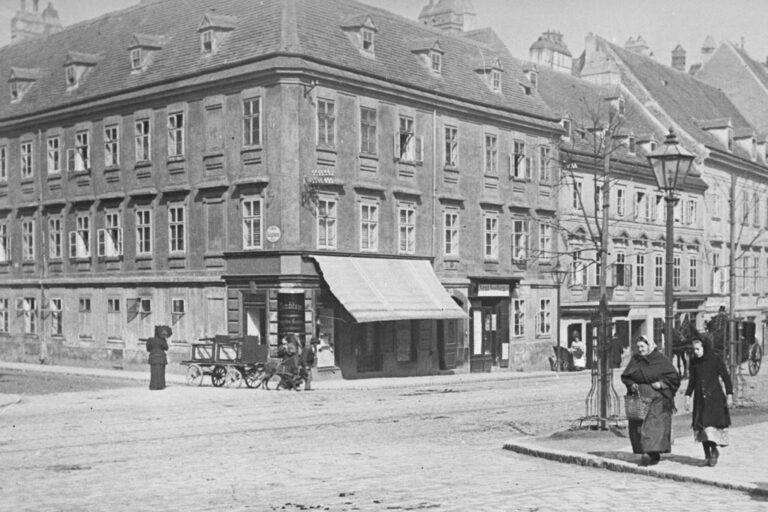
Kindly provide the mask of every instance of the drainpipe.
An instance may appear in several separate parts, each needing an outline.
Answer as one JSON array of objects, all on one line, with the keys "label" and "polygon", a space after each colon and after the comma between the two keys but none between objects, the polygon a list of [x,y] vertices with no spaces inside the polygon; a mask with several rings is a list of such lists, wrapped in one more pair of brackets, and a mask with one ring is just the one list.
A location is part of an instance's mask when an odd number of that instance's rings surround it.
[{"label": "drainpipe", "polygon": [[40,306],[39,307],[40,314],[39,331],[39,360],[40,364],[45,364],[47,357],[47,352],[46,333],[43,308],[45,304],[45,287],[44,282],[47,270],[47,253],[45,249],[44,236],[45,232],[43,226],[44,221],[43,208],[43,188],[42,163],[44,154],[42,143],[42,133],[41,128],[38,128],[37,140],[38,144],[38,155],[42,155],[39,160],[39,192],[38,219],[36,232],[39,236],[38,240],[41,253],[40,257],[41,267],[39,273]]},{"label": "drainpipe", "polygon": [[436,110],[433,108],[432,118],[433,128],[432,161],[432,194],[431,201],[432,205],[431,220],[432,227],[431,244],[431,254],[433,258],[436,258],[436,241],[437,237],[436,232],[436,212],[437,190],[437,135],[436,114]]}]

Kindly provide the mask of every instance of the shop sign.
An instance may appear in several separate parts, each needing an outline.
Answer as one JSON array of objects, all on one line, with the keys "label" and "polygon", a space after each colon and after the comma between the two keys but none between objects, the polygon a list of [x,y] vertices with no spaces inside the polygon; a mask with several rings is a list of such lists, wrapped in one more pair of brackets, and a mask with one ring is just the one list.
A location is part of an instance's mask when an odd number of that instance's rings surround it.
[{"label": "shop sign", "polygon": [[305,316],[304,299],[304,293],[282,293],[278,293],[277,310],[278,333],[281,338],[289,333],[300,334],[304,332],[304,320]]},{"label": "shop sign", "polygon": [[266,240],[271,243],[275,243],[280,240],[281,236],[281,231],[279,227],[275,225],[269,225],[266,230]]},{"label": "shop sign", "polygon": [[510,288],[509,284],[487,283],[479,283],[477,295],[481,297],[508,297],[510,293]]}]

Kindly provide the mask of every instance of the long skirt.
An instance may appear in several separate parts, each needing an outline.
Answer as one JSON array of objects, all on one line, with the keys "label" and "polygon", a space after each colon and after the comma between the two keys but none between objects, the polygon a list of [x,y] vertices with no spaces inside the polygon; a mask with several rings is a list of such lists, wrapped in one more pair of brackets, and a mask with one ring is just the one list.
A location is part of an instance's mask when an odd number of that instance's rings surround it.
[{"label": "long skirt", "polygon": [[640,421],[630,420],[628,424],[629,435],[634,454],[638,454],[651,452],[668,453],[671,451],[671,440],[672,412],[665,409],[662,398],[658,396],[652,402],[645,420]]},{"label": "long skirt", "polygon": [[161,390],[166,387],[165,378],[165,364],[150,364],[151,373],[151,377],[149,387],[150,390]]}]

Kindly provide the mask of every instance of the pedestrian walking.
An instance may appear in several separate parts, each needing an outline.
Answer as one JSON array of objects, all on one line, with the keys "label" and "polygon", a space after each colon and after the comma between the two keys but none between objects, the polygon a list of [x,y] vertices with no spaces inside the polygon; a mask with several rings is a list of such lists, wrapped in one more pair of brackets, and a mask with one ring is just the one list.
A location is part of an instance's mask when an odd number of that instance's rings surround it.
[{"label": "pedestrian walking", "polygon": [[656,347],[652,342],[641,335],[636,341],[637,352],[630,360],[621,377],[622,381],[627,388],[628,394],[636,393],[640,396],[651,399],[648,411],[643,420],[628,420],[628,429],[633,452],[642,455],[642,465],[651,465],[659,462],[661,453],[669,453],[671,449],[671,434],[672,416],[675,411],[674,397],[680,385],[680,376],[670,361]]},{"label": "pedestrian walking", "polygon": [[[733,402],[732,382],[724,361],[715,355],[712,344],[708,339],[697,339],[693,341],[694,358],[690,366],[690,377],[685,394],[685,409],[689,411],[693,394],[693,410],[691,427],[694,433],[694,440],[703,444],[705,459],[705,465],[713,467],[717,464],[719,456],[718,446],[723,447],[728,445],[728,428],[731,424],[729,410]],[[725,394],[721,388],[725,385]]]},{"label": "pedestrian walking", "polygon": [[305,380],[304,390],[307,391],[311,390],[312,370],[315,360],[315,345],[319,344],[319,340],[314,336],[312,336],[310,343],[305,343],[300,356],[300,361],[306,375]]},{"label": "pedestrian walking", "polygon": [[165,325],[155,326],[155,335],[147,340],[145,349],[149,352],[148,361],[150,365],[151,375],[149,387],[150,390],[161,390],[165,388],[165,373],[167,362],[166,351],[169,349],[167,339],[172,335],[172,331],[170,327]]}]

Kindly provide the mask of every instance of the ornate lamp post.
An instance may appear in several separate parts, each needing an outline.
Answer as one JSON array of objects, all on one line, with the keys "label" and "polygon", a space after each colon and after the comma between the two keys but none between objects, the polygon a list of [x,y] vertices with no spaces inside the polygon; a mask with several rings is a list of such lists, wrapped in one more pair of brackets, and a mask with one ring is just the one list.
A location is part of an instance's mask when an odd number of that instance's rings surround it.
[{"label": "ornate lamp post", "polygon": [[672,359],[673,301],[673,255],[674,207],[679,199],[679,195],[684,185],[692,166],[695,156],[684,148],[678,141],[674,131],[670,129],[663,146],[648,155],[647,158],[652,169],[659,190],[663,192],[666,203],[666,230],[665,295],[665,320],[664,343],[665,353],[668,358]]},{"label": "ornate lamp post", "polygon": [[555,365],[556,372],[559,372],[561,367],[560,355],[561,339],[561,321],[561,289],[568,275],[568,269],[561,267],[559,260],[554,267],[550,271],[557,290],[557,312],[556,335],[557,350],[556,354]]}]

